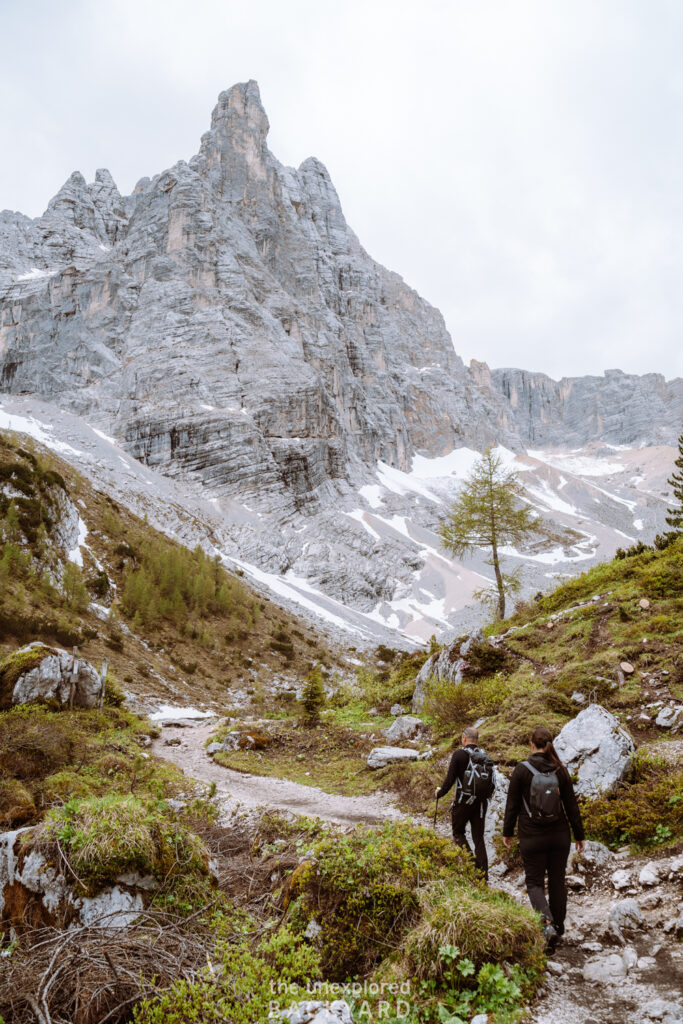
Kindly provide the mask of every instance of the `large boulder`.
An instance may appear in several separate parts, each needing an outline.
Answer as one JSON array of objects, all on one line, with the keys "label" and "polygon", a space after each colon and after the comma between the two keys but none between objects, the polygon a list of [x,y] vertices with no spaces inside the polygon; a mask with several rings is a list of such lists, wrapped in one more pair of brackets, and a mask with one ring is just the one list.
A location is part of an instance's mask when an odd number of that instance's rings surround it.
[{"label": "large boulder", "polygon": [[615,716],[600,705],[591,704],[563,727],[554,744],[557,752],[571,774],[577,777],[576,790],[577,794],[592,798],[613,787],[623,776],[636,748],[630,736],[619,724]]},{"label": "large boulder", "polygon": [[420,759],[420,755],[417,750],[409,748],[403,748],[391,746],[378,747],[373,748],[367,758],[367,764],[369,768],[374,769],[383,768],[390,764],[401,763],[413,761]]},{"label": "large boulder", "polygon": [[0,665],[0,708],[37,701],[53,700],[64,706],[72,702],[75,707],[89,708],[97,705],[102,691],[102,679],[100,673],[90,663],[63,650],[40,643],[33,643],[10,654]]},{"label": "large boulder", "polygon": [[385,736],[389,745],[396,745],[402,742],[418,740],[423,737],[427,730],[427,726],[418,718],[408,715],[402,715],[395,720],[392,724],[385,732]]}]

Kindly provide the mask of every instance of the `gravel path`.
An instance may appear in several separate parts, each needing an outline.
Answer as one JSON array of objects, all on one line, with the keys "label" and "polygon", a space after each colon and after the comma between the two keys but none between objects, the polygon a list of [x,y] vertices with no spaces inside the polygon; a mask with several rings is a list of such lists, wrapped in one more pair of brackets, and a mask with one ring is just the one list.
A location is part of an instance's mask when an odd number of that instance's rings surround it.
[{"label": "gravel path", "polygon": [[[297,814],[320,818],[347,825],[395,820],[405,817],[390,801],[388,797],[381,794],[351,797],[327,793],[316,787],[304,785],[288,780],[241,773],[215,764],[205,752],[205,740],[217,729],[215,723],[186,727],[164,726],[161,738],[154,741],[152,748],[154,754],[176,764],[187,776],[209,784],[215,782],[227,812],[240,805],[248,807],[268,807]],[[166,746],[166,740],[180,738],[180,745]]]}]

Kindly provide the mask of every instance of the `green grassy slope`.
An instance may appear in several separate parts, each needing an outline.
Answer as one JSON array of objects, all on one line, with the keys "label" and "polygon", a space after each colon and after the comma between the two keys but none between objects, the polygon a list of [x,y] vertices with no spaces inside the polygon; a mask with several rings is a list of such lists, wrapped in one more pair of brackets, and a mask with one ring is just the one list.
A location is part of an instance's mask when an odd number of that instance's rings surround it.
[{"label": "green grassy slope", "polygon": [[[320,633],[251,588],[239,574],[231,574],[199,550],[191,551],[164,536],[91,485],[57,457],[22,437],[0,434],[0,653],[7,653],[23,643],[40,640],[65,646],[77,645],[82,656],[97,664],[107,657],[112,672],[129,693],[177,702],[206,701],[227,707],[231,705],[231,691],[237,687],[255,692],[275,674],[304,674],[314,661],[332,668],[339,655]],[[57,557],[58,513],[66,498],[75,506],[88,531],[82,569]],[[93,601],[100,605],[100,615],[89,605]]]}]

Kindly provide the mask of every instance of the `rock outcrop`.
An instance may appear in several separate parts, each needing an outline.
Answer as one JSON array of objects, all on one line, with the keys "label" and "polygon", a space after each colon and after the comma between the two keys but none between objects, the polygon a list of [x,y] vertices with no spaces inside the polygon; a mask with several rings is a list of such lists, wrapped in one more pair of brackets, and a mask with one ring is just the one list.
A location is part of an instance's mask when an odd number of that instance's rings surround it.
[{"label": "rock outcrop", "polygon": [[401,742],[410,741],[415,741],[423,738],[427,730],[427,726],[418,718],[408,715],[400,715],[385,732],[385,735],[388,745],[394,745]]},{"label": "rock outcrop", "polygon": [[103,683],[102,677],[90,663],[61,649],[49,647],[37,641],[14,652],[6,658],[0,666],[0,708],[39,701],[55,701],[62,706],[70,705],[83,708],[90,708],[96,705],[102,693]]},{"label": "rock outcrop", "polygon": [[555,740],[555,749],[571,774],[577,776],[575,787],[577,794],[593,798],[608,790],[621,779],[635,750],[633,740],[619,724],[615,716],[600,705],[591,704],[565,725]]},{"label": "rock outcrop", "polygon": [[447,680],[455,684],[461,682],[467,666],[466,657],[473,645],[483,639],[482,630],[476,630],[463,641],[456,641],[445,646],[427,659],[417,675],[412,698],[412,710],[418,714],[424,709],[430,680],[436,681]]},{"label": "rock outcrop", "polygon": [[48,396],[115,433],[136,457],[169,473],[189,472],[218,493],[236,494],[260,506],[301,504],[325,497],[362,462],[375,466],[378,459],[403,468],[416,448],[438,455],[465,441],[481,445],[494,439],[496,395],[482,393],[456,354],[440,313],[367,255],[346,222],[329,173],[317,159],[308,159],[297,169],[282,166],[267,148],[268,122],[255,81],[222,92],[197,156],[137,185],[131,197],[121,197],[107,171],[99,170],[92,185],[75,172],[36,222],[5,212],[1,222],[0,386],[4,390]]},{"label": "rock outcrop", "polygon": [[618,370],[607,370],[603,376],[588,376],[555,381],[543,374],[514,369],[499,369],[490,372],[491,384],[505,400],[510,424],[524,445],[531,447],[558,446],[579,447],[597,439],[614,444],[636,444],[645,439],[652,444],[674,444],[683,418],[683,378],[666,381],[661,374],[630,375]]},{"label": "rock outcrop", "polygon": [[[267,148],[268,121],[255,81],[222,92],[196,156],[137,184],[131,196],[121,195],[107,170],[99,170],[91,184],[75,171],[37,220],[6,211],[0,215],[0,391],[72,412],[111,437],[143,464],[199,487],[228,525],[220,547],[261,570],[300,579],[328,597],[404,629],[415,607],[437,609],[454,582],[441,564],[424,567],[429,548],[393,528],[394,516],[407,514],[391,486],[379,530],[363,516],[371,502],[361,492],[377,489],[378,463],[392,470],[410,470],[415,455],[442,456],[463,445],[479,450],[495,441],[519,452],[526,445],[574,439],[650,442],[675,439],[683,416],[683,384],[655,377],[580,378],[568,385],[518,371],[491,371],[482,363],[463,366],[440,314],[394,274],[372,260],[346,222],[337,193],[324,165],[310,157],[296,169],[283,166]],[[444,508],[418,488],[404,504],[432,532]],[[567,559],[588,558],[592,533],[578,533],[561,529]],[[632,528],[628,503],[617,499],[604,513],[621,536]],[[576,483],[560,499],[595,505]],[[649,525],[661,512],[656,502],[637,519]],[[469,596],[481,583],[475,575],[457,585]],[[440,612],[425,636],[445,625]],[[395,615],[387,606],[396,600],[406,604]],[[477,617],[465,615],[462,624],[470,627]]]},{"label": "rock outcrop", "polygon": [[18,931],[28,927],[63,927],[72,923],[107,928],[126,927],[134,921],[144,907],[143,893],[149,889],[148,880],[134,874],[123,877],[120,884],[113,885],[91,896],[77,892],[40,849],[26,841],[34,830],[26,828],[0,834],[0,928]]}]

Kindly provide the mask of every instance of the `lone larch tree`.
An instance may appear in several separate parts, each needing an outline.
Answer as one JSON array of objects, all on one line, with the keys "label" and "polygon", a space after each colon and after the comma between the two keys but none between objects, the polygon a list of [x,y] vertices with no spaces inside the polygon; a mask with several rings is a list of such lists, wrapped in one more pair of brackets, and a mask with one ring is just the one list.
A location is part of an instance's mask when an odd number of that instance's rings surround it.
[{"label": "lone larch tree", "polygon": [[499,551],[502,546],[519,544],[528,536],[540,532],[540,528],[527,505],[521,502],[522,487],[516,472],[505,469],[501,457],[490,447],[476,463],[451,507],[448,518],[441,526],[441,537],[444,547],[457,558],[479,546],[490,550],[489,564],[493,567],[497,593],[497,612],[502,619],[505,614],[506,596],[518,590],[520,585],[516,575],[503,573],[500,563]]},{"label": "lone larch tree", "polygon": [[675,468],[667,482],[671,486],[673,493],[672,507],[667,508],[666,522],[672,529],[672,533],[676,535],[683,533],[683,432],[678,439],[678,448],[679,454],[674,463]]}]

